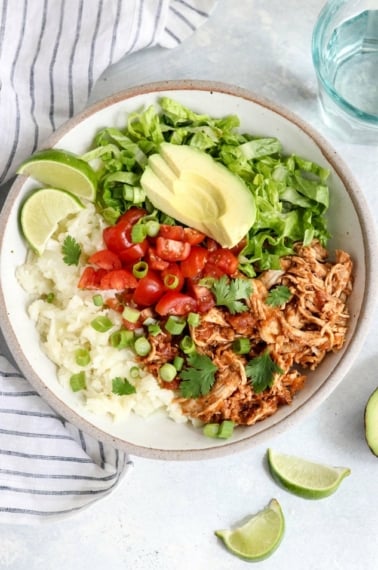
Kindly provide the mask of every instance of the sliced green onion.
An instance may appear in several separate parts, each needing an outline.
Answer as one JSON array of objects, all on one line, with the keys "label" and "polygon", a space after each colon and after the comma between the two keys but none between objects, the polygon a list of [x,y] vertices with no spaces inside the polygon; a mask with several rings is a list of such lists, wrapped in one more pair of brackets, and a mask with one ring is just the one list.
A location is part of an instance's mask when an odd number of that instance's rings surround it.
[{"label": "sliced green onion", "polygon": [[97,294],[93,296],[92,299],[95,306],[102,306],[104,302],[101,294]]},{"label": "sliced green onion", "polygon": [[159,324],[155,323],[149,324],[147,329],[149,334],[150,334],[153,336],[155,336],[161,333],[162,332],[160,327]]},{"label": "sliced green onion", "polygon": [[191,336],[187,335],[185,336],[184,336],[180,343],[180,347],[185,354],[190,354],[195,351],[195,344]]},{"label": "sliced green onion", "polygon": [[133,243],[138,243],[143,242],[147,235],[146,227],[145,224],[141,223],[137,223],[132,227],[131,234],[131,239]]},{"label": "sliced green onion", "polygon": [[200,321],[200,315],[197,313],[190,312],[188,315],[187,320],[188,324],[193,327],[197,327],[199,325]]},{"label": "sliced green onion", "polygon": [[165,363],[160,367],[159,371],[159,375],[161,379],[165,382],[170,382],[174,380],[177,374],[177,371],[174,365],[170,363]]},{"label": "sliced green onion", "polygon": [[143,261],[139,261],[133,265],[132,272],[135,277],[140,279],[146,276],[148,271],[148,266],[147,262]]},{"label": "sliced green onion", "polygon": [[85,389],[86,385],[86,382],[85,375],[84,371],[81,371],[80,373],[74,374],[70,377],[70,386],[73,392],[76,392]]},{"label": "sliced green onion", "polygon": [[176,370],[179,371],[181,370],[184,364],[184,358],[180,356],[175,356],[174,361],[173,359],[173,364]]},{"label": "sliced green onion", "polygon": [[175,289],[178,287],[179,283],[179,279],[177,275],[171,274],[166,274],[164,277],[164,284],[167,288],[171,289]]},{"label": "sliced green onion", "polygon": [[170,334],[174,335],[178,335],[182,333],[186,325],[186,321],[185,320],[175,316],[171,315],[170,315],[167,320],[165,324],[165,328]]},{"label": "sliced green onion", "polygon": [[140,369],[138,366],[134,366],[132,367],[131,367],[129,372],[130,376],[132,379],[136,379],[140,377]]},{"label": "sliced green onion", "polygon": [[97,332],[106,332],[112,328],[113,324],[111,320],[108,317],[104,316],[99,316],[92,320],[91,325]]},{"label": "sliced green onion", "polygon": [[230,438],[233,434],[234,429],[235,425],[233,421],[229,420],[225,420],[220,424],[217,436],[217,437],[222,439],[226,439]]},{"label": "sliced green onion", "polygon": [[219,428],[219,424],[217,423],[210,423],[203,426],[203,433],[206,437],[217,438],[218,436]]},{"label": "sliced green onion", "polygon": [[75,351],[75,362],[80,366],[85,366],[89,364],[90,360],[90,355],[87,349],[81,348],[80,348]]},{"label": "sliced green onion", "polygon": [[232,346],[232,350],[237,354],[246,354],[250,352],[251,347],[251,343],[249,339],[247,338],[238,338],[233,341]]},{"label": "sliced green onion", "polygon": [[147,356],[149,353],[151,349],[151,345],[147,338],[143,336],[137,338],[134,343],[134,349],[137,355],[142,356]]},{"label": "sliced green onion", "polygon": [[120,349],[125,348],[131,345],[134,339],[134,335],[133,331],[122,329],[112,333],[110,337],[110,343],[112,347]]},{"label": "sliced green onion", "polygon": [[52,304],[55,299],[55,294],[52,292],[49,293],[43,296],[43,298],[46,302]]},{"label": "sliced green onion", "polygon": [[123,319],[131,323],[136,323],[138,320],[140,316],[140,312],[139,310],[132,307],[126,306],[123,311],[122,314]]},{"label": "sliced green onion", "polygon": [[149,220],[145,223],[147,235],[150,237],[156,237],[158,234],[160,229],[160,225],[158,221],[156,220]]}]

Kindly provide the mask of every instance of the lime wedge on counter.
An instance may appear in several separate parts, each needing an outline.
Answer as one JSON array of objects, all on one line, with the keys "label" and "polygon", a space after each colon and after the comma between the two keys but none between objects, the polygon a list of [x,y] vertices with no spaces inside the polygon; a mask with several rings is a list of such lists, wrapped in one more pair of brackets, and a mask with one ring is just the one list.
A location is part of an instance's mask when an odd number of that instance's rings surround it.
[{"label": "lime wedge on counter", "polygon": [[296,457],[279,453],[269,449],[268,452],[268,462],[270,471],[274,479],[282,485],[287,490],[299,496],[309,499],[318,499],[326,497],[335,492],[343,479],[351,473],[350,469],[345,467],[334,467],[309,461]]},{"label": "lime wedge on counter", "polygon": [[365,421],[365,435],[366,441],[370,449],[374,455],[378,456],[378,387],[370,396],[367,402],[365,409],[364,417]]},{"label": "lime wedge on counter", "polygon": [[96,194],[97,181],[95,172],[90,165],[79,157],[69,152],[57,149],[48,149],[37,152],[24,162],[18,169],[17,173],[32,177],[41,183],[47,186],[68,191],[82,199],[94,201]]},{"label": "lime wedge on counter", "polygon": [[280,543],[284,533],[285,524],[283,514],[280,505],[276,499],[272,499],[266,508],[254,515],[244,524],[234,529],[215,530],[215,535],[221,539],[229,551],[242,558],[252,561],[259,561],[264,559],[271,555],[276,549]]},{"label": "lime wedge on counter", "polygon": [[84,206],[77,197],[67,191],[51,188],[45,188],[33,192],[25,201],[22,206],[20,214],[20,220],[21,228],[25,238],[33,249],[39,254],[43,253],[47,242],[57,228],[59,223],[69,216],[78,213]]}]

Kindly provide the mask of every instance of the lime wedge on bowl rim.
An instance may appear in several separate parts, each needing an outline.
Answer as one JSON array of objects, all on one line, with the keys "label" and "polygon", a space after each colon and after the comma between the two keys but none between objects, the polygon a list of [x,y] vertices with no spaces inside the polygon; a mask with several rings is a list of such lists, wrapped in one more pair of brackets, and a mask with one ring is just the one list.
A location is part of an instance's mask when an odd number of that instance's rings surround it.
[{"label": "lime wedge on bowl rim", "polygon": [[269,448],[267,456],[269,468],[273,478],[287,490],[299,496],[309,499],[318,499],[326,497],[335,492],[343,479],[351,473],[350,469],[345,467],[335,467],[313,462],[297,457],[276,452]]},{"label": "lime wedge on bowl rim", "polygon": [[44,188],[35,191],[27,197],[22,206],[20,214],[20,223],[23,234],[25,238],[31,247],[36,253],[41,254],[44,250],[47,242],[57,228],[59,223],[69,216],[78,213],[84,206],[77,197],[67,191],[53,188]]},{"label": "lime wedge on bowl rim", "polygon": [[253,516],[243,525],[233,529],[216,530],[215,535],[221,539],[229,551],[242,558],[252,561],[259,561],[263,560],[272,554],[280,544],[284,533],[285,523],[283,514],[279,503],[276,499],[272,499],[268,505],[262,510]]},{"label": "lime wedge on bowl rim", "polygon": [[97,179],[95,172],[89,164],[79,157],[69,152],[62,150],[53,148],[37,152],[28,159],[22,163],[17,172],[19,174],[30,176],[47,186],[68,191],[82,199],[94,201],[96,194]]}]

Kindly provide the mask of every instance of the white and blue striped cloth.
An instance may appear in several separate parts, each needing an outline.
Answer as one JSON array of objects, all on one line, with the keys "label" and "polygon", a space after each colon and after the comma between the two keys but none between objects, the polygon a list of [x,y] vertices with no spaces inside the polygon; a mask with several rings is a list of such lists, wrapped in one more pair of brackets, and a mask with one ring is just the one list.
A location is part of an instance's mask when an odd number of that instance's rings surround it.
[{"label": "white and blue striped cloth", "polygon": [[[0,0],[0,184],[13,176],[18,165],[42,145],[46,139],[59,125],[84,108],[95,83],[105,69],[126,55],[141,49],[157,46],[173,48],[191,35],[208,17],[217,0]],[[28,523],[48,521],[72,514],[110,493],[128,471],[131,462],[127,454],[101,444],[66,422],[49,407],[4,356],[0,356],[0,523]],[[6,348],[0,339],[0,353],[7,354]]]}]

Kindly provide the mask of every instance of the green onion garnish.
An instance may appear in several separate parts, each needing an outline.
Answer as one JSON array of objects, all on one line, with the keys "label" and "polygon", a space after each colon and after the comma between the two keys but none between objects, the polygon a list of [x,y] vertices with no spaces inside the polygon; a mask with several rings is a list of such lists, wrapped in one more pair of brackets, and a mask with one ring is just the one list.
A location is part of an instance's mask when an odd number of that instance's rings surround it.
[{"label": "green onion garnish", "polygon": [[197,327],[199,325],[200,321],[200,315],[197,313],[190,312],[188,315],[187,320],[188,324],[193,327]]},{"label": "green onion garnish", "polygon": [[174,365],[170,363],[165,363],[160,367],[159,372],[160,378],[165,382],[170,382],[174,380],[177,374],[177,371]]},{"label": "green onion garnish", "polygon": [[132,227],[131,234],[131,239],[133,243],[138,243],[143,242],[147,235],[147,232],[145,224],[141,223],[137,223]]},{"label": "green onion garnish", "polygon": [[132,307],[126,306],[123,311],[122,314],[123,319],[124,319],[129,322],[135,324],[138,320],[140,316],[140,311]]},{"label": "green onion garnish", "polygon": [[171,289],[175,289],[178,287],[179,283],[179,279],[177,275],[171,274],[166,274],[164,277],[164,284],[167,288]]},{"label": "green onion garnish", "polygon": [[112,321],[107,317],[105,316],[98,316],[91,322],[91,326],[98,332],[107,332],[113,325]]},{"label": "green onion garnish", "polygon": [[110,337],[110,343],[112,347],[120,349],[125,348],[131,346],[134,339],[134,335],[133,331],[122,329],[112,333]]},{"label": "green onion garnish", "polygon": [[179,371],[181,370],[184,364],[184,358],[183,358],[180,356],[175,356],[173,362],[173,364],[176,370]]},{"label": "green onion garnish", "polygon": [[132,272],[135,277],[139,279],[140,279],[146,276],[148,272],[148,266],[147,262],[143,261],[139,261],[133,265]]},{"label": "green onion garnish", "polygon": [[80,348],[75,351],[75,362],[80,366],[85,366],[89,364],[90,360],[90,355],[87,349],[81,348]]},{"label": "green onion garnish", "polygon": [[95,306],[102,306],[104,302],[101,294],[95,294],[92,298],[93,302]]},{"label": "green onion garnish", "polygon": [[151,349],[151,345],[147,338],[143,336],[137,338],[134,343],[134,349],[137,355],[142,356],[147,356],[149,353]]},{"label": "green onion garnish", "polygon": [[238,338],[233,341],[232,346],[232,350],[237,354],[248,354],[251,348],[251,343],[249,339],[247,338]]},{"label": "green onion garnish", "polygon": [[184,336],[180,343],[180,347],[185,354],[190,354],[194,352],[196,348],[193,340],[190,335],[185,335],[187,336]]},{"label": "green onion garnish", "polygon": [[174,335],[178,335],[182,333],[186,325],[186,321],[178,317],[171,315],[170,315],[167,320],[165,324],[165,328],[170,334]]},{"label": "green onion garnish", "polygon": [[85,389],[86,385],[86,382],[85,375],[84,371],[81,371],[80,373],[74,374],[70,377],[70,386],[73,392],[76,392]]}]

